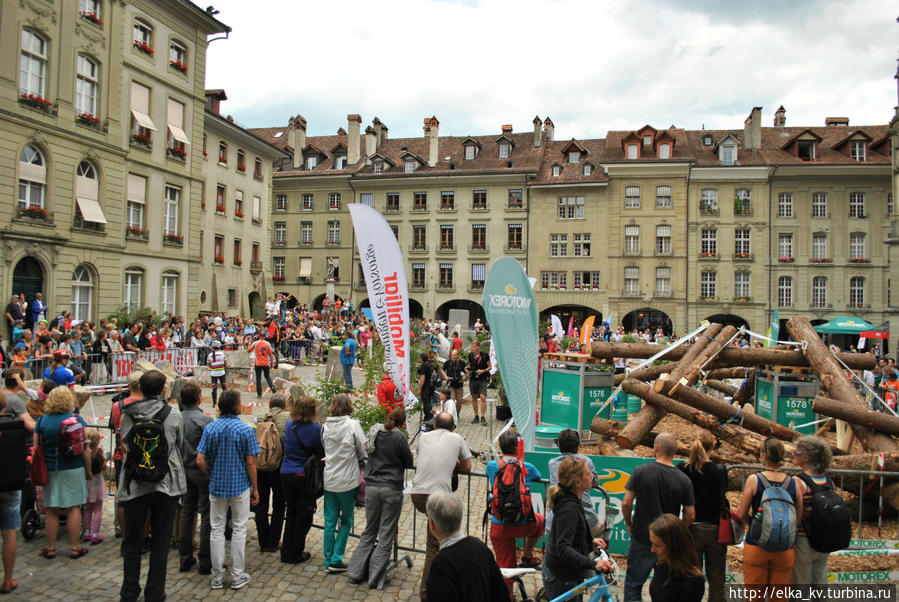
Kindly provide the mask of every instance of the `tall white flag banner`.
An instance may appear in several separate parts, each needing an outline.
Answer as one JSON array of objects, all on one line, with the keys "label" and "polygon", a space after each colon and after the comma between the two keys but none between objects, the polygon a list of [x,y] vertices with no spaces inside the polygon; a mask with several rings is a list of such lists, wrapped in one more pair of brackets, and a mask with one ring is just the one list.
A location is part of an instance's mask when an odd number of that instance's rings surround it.
[{"label": "tall white flag banner", "polygon": [[348,205],[353,224],[371,309],[373,322],[385,351],[385,362],[392,380],[402,394],[408,410],[418,401],[410,388],[410,356],[411,352],[408,290],[403,258],[396,238],[382,215],[370,206],[354,203]]},{"label": "tall white flag banner", "polygon": [[560,318],[555,314],[551,314],[551,322],[553,335],[561,339],[565,337],[565,332],[562,325]]}]

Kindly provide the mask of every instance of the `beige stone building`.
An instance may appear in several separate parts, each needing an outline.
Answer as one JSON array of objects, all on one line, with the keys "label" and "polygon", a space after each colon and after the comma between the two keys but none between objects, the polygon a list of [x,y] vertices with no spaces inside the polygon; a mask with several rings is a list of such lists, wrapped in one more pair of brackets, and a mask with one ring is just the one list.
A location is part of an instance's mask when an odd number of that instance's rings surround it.
[{"label": "beige stone building", "polygon": [[0,55],[13,58],[0,65],[0,161],[13,168],[0,172],[0,187],[15,201],[0,206],[2,254],[0,273],[4,294],[44,292],[51,314],[69,307],[79,319],[99,319],[123,305],[148,306],[157,311],[186,313],[197,308],[188,299],[188,281],[199,274],[199,240],[190,238],[190,225],[199,210],[202,177],[200,149],[202,136],[203,85],[207,36],[229,29],[187,0],[160,3],[139,0],[125,4],[98,0],[69,0],[55,3],[25,1],[5,6],[0,28]]},{"label": "beige stone building", "polygon": [[200,216],[194,231],[200,240],[201,267],[198,280],[192,283],[191,292],[198,297],[200,311],[225,311],[263,319],[265,299],[272,293],[270,276],[272,164],[277,160],[287,158],[286,154],[261,140],[220,113],[220,103],[227,98],[223,90],[208,90],[202,153],[205,189],[200,206]]}]

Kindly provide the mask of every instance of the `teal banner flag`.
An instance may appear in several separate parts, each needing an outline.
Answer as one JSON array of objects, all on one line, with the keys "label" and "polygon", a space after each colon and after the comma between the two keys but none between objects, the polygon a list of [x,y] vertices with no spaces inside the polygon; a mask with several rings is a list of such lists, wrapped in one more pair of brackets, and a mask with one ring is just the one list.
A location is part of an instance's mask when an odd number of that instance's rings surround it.
[{"label": "teal banner flag", "polygon": [[535,298],[526,273],[518,261],[509,257],[501,257],[494,262],[490,268],[484,288],[482,303],[489,326],[504,387],[518,432],[523,437],[527,449],[533,449],[535,438],[535,425],[537,381],[538,315]]},{"label": "teal banner flag", "polygon": [[775,308],[773,312],[771,322],[766,334],[769,338],[765,345],[767,347],[776,346],[779,339],[780,321],[778,308]]}]

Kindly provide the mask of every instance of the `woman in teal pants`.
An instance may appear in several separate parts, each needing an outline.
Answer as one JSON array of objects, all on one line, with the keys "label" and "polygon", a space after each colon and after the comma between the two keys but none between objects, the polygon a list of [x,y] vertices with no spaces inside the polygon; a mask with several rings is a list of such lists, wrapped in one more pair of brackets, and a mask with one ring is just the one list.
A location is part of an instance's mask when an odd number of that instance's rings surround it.
[{"label": "woman in teal pants", "polygon": [[330,414],[323,428],[322,440],[325,454],[324,485],[324,566],[328,573],[341,573],[347,570],[347,565],[343,562],[347,541],[353,525],[355,496],[360,482],[360,462],[366,459],[364,435],[358,420],[352,418],[353,406],[349,395],[341,394],[332,399]]}]

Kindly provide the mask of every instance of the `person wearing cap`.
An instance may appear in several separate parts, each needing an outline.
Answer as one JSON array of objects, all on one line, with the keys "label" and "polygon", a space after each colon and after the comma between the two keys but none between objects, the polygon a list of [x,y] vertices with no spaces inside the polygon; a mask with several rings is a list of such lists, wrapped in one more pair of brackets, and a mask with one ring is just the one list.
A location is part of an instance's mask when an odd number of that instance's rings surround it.
[{"label": "person wearing cap", "polygon": [[67,350],[60,349],[53,353],[50,367],[46,368],[43,373],[43,378],[54,381],[58,386],[66,386],[73,389],[75,385],[75,380],[74,373],[66,367],[71,355]]},{"label": "person wearing cap", "polygon": [[219,386],[221,386],[223,392],[227,390],[226,379],[226,363],[225,354],[222,350],[222,343],[214,339],[211,344],[212,351],[207,356],[208,365],[210,369],[210,373],[212,388],[213,407],[216,407],[217,403]]}]

